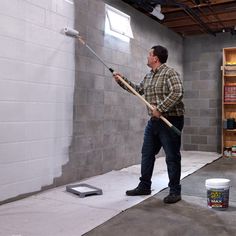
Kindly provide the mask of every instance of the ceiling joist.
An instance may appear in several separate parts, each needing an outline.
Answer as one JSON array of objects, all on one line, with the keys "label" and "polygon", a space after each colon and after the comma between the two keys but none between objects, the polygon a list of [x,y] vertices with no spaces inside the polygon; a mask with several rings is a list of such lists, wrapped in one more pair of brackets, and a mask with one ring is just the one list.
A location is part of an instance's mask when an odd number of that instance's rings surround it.
[{"label": "ceiling joist", "polygon": [[[184,36],[191,35],[207,33],[210,34],[215,35],[220,32],[229,31],[233,33],[234,29],[236,34],[236,1],[234,0],[168,0],[122,0],[137,9],[139,11],[145,14],[160,23],[173,30],[177,33]],[[161,20],[152,15],[152,11],[158,3],[161,5],[161,12],[164,16],[164,20]]]}]

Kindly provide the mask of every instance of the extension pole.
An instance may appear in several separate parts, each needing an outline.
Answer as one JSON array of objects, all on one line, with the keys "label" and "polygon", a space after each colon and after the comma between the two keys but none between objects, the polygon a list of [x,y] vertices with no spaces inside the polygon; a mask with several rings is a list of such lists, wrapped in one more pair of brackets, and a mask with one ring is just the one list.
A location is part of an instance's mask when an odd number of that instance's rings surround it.
[{"label": "extension pole", "polygon": [[[153,112],[154,110],[153,106],[149,103],[134,89],[124,80],[121,76],[117,75],[120,81],[127,87],[128,87],[128,89],[138,97],[139,97],[144,104],[148,106],[148,108],[150,108]],[[162,119],[176,134],[181,135],[181,131],[171,124],[164,116],[160,116],[160,119]]]},{"label": "extension pole", "polygon": [[[73,29],[65,28],[63,30],[64,34],[70,37],[76,38],[93,53],[102,64],[114,75],[114,70],[106,65],[106,63],[95,53],[93,49],[89,47],[83,39],[79,36],[79,32]],[[154,110],[153,106],[149,103],[133,88],[120,76],[118,74],[117,76],[122,83],[134,94],[149,108],[153,111],[155,111]],[[160,115],[160,119],[168,125],[176,134],[181,135],[181,131],[178,129],[168,121],[165,117],[161,116]]]}]

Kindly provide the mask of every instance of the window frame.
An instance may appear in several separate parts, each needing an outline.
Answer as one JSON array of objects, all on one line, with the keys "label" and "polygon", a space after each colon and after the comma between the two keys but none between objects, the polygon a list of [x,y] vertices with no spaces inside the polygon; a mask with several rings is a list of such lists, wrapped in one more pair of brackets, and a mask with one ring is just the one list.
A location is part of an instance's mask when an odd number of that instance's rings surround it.
[{"label": "window frame", "polygon": [[[122,36],[124,36],[128,38],[134,38],[131,26],[131,17],[128,15],[111,6],[106,4],[105,6],[106,16],[110,30],[111,31]],[[119,29],[119,27],[117,27],[117,23],[114,22],[114,18],[113,18],[112,14],[116,14],[118,17],[122,17],[125,23],[126,20],[126,29]]]}]

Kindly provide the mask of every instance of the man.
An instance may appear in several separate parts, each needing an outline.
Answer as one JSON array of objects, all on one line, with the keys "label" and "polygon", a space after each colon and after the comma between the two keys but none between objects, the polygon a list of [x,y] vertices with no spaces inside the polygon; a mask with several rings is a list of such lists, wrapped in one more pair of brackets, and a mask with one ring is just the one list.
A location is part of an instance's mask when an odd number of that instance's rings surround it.
[{"label": "man", "polygon": [[140,84],[135,84],[122,76],[121,74],[115,72],[114,77],[117,83],[123,88],[129,91],[127,87],[119,80],[119,75],[141,95],[144,95],[146,100],[153,105],[154,110],[152,112],[148,107],[148,113],[151,117],[147,124],[145,129],[142,150],[141,173],[140,182],[135,189],[126,191],[126,195],[130,196],[145,195],[151,194],[151,179],[153,171],[155,159],[155,156],[160,150],[162,146],[166,155],[166,161],[169,179],[169,195],[164,198],[164,203],[174,203],[181,200],[181,187],[180,183],[181,169],[181,155],[180,151],[181,143],[181,136],[178,135],[172,130],[159,118],[161,115],[168,119],[171,123],[181,131],[183,129],[184,121],[184,105],[182,101],[183,95],[183,86],[179,75],[176,71],[165,64],[168,57],[168,52],[166,48],[158,45],[152,47],[147,56],[147,64],[151,69],[150,73],[148,73]]}]

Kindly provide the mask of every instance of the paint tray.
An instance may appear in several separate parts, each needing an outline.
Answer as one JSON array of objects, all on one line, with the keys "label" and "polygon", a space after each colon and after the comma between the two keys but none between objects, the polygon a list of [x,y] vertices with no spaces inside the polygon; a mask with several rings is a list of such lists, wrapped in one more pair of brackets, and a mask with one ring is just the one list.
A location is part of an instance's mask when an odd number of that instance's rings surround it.
[{"label": "paint tray", "polygon": [[67,185],[66,187],[66,191],[73,193],[77,195],[82,198],[87,196],[96,195],[102,195],[102,190],[96,187],[83,183],[81,184],[71,185]]}]

